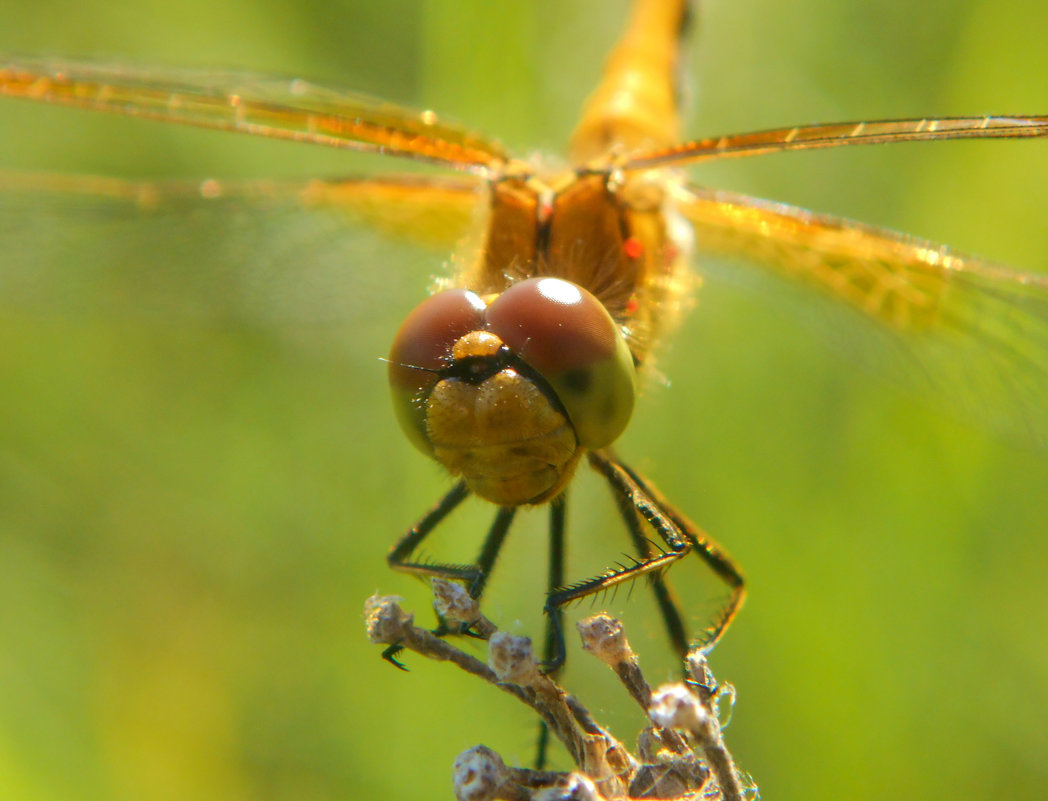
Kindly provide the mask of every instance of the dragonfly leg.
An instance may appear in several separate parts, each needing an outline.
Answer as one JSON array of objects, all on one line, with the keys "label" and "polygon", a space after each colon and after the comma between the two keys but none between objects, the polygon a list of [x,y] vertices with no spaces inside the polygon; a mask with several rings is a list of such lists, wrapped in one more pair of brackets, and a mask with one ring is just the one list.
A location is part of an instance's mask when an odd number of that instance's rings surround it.
[{"label": "dragonfly leg", "polygon": [[486,537],[479,555],[474,564],[465,569],[474,571],[473,577],[468,586],[469,595],[475,600],[480,600],[515,515],[516,507],[500,507]]},{"label": "dragonfly leg", "polygon": [[[682,661],[687,654],[689,641],[679,603],[664,573],[658,572],[650,574],[650,583],[672,646]],[[642,529],[641,519],[638,515],[634,500],[630,494],[622,491],[609,481],[612,487],[614,499],[637,553],[644,559],[650,559],[658,555],[660,549],[655,543],[651,542]]]},{"label": "dragonfly leg", "polygon": [[440,523],[470,494],[464,482],[459,482],[431,509],[410,529],[397,542],[386,557],[389,564],[393,569],[425,576],[439,575],[450,578],[464,578],[460,573],[462,568],[457,566],[422,563],[409,561],[415,550],[432,531]]},{"label": "dragonfly leg", "polygon": [[[566,504],[566,494],[562,493],[551,502],[549,530],[550,536],[549,545],[548,594],[552,594],[563,585],[565,542]],[[558,652],[564,653],[562,614],[561,608],[557,608],[547,615],[545,636],[544,661],[548,665]],[[545,721],[540,721],[540,726],[536,752],[535,769],[540,771],[545,767],[549,742],[549,729]]]},{"label": "dragonfly leg", "polygon": [[[702,646],[706,652],[710,651],[733,621],[745,598],[745,579],[738,565],[718,543],[665,499],[656,487],[610,453],[590,453],[591,464],[608,480],[635,544],[640,553],[651,559],[656,553],[659,546],[643,536],[639,526],[638,513],[665,539],[660,524],[655,522],[645,504],[636,502],[638,497],[645,498],[654,503],[658,515],[669,521],[688,542],[690,547],[730,589],[729,597],[702,635]],[[671,641],[682,657],[686,655],[691,645],[688,638],[678,604],[663,575],[657,573],[652,576],[653,589]]]},{"label": "dragonfly leg", "polygon": [[[553,632],[554,651],[546,660],[546,670],[553,671],[560,667],[565,657],[564,641],[559,609],[567,604],[647,575],[652,577],[655,595],[673,646],[682,655],[688,651],[689,642],[678,606],[662,572],[693,549],[729,587],[732,593],[703,635],[703,647],[708,650],[717,642],[734,618],[745,596],[744,580],[740,569],[721,547],[665,500],[655,488],[608,452],[589,453],[590,464],[605,478],[615,497],[639,556],[630,564],[620,564],[602,573],[549,593],[545,607]],[[662,544],[645,537],[640,527],[640,519],[644,520],[658,536]]]},{"label": "dragonfly leg", "polygon": [[[609,459],[624,471],[637,486],[658,504],[663,514],[671,520],[691,544],[692,548],[699,557],[730,590],[729,596],[713,621],[702,634],[702,647],[705,653],[711,651],[734,620],[746,598],[746,580],[742,573],[742,569],[720,544],[685,516],[657,490],[653,484],[635,472],[630,467],[614,458]],[[667,619],[667,627],[673,636],[671,622]],[[685,642],[684,649],[685,655],[691,644]],[[656,598],[659,591],[656,584]]]},{"label": "dragonfly leg", "polygon": [[[464,482],[459,482],[403,536],[390,551],[387,560],[391,568],[423,577],[436,577],[464,582],[471,597],[479,601],[515,515],[515,507],[500,507],[475,562],[471,564],[459,564],[413,560],[414,553],[427,536],[470,494]],[[396,644],[383,651],[383,657],[398,667],[404,667],[394,658],[401,649]],[[441,635],[452,633],[470,634],[468,630],[452,629],[442,620],[434,633]]]}]

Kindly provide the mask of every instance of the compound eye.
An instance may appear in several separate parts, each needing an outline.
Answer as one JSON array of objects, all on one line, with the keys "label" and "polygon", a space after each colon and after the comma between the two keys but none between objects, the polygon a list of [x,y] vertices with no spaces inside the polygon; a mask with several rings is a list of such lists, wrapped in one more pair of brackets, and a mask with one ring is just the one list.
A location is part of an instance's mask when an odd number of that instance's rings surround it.
[{"label": "compound eye", "polygon": [[441,292],[426,299],[410,313],[397,333],[390,351],[388,376],[398,422],[414,445],[427,454],[433,453],[426,432],[426,400],[439,379],[437,372],[450,363],[453,344],[464,335],[484,327],[485,304],[479,296],[467,290],[455,289]]},{"label": "compound eye", "polygon": [[604,447],[616,439],[625,427],[631,414],[635,396],[635,374],[632,356],[620,330],[599,300],[585,289],[565,280],[551,277],[526,279],[514,285],[493,301],[487,310],[487,327],[550,385],[567,412],[581,444],[590,448]]}]

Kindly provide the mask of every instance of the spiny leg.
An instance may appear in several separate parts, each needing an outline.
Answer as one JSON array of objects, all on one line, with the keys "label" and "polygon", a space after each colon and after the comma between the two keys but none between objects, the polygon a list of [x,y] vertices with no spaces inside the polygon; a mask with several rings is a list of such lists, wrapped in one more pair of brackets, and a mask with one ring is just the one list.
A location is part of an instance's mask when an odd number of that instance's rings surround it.
[{"label": "spiny leg", "polygon": [[515,507],[500,507],[486,537],[476,561],[471,564],[411,561],[413,554],[426,537],[470,494],[464,482],[459,482],[395,544],[388,555],[387,560],[391,568],[424,577],[436,577],[465,582],[472,598],[479,599],[483,591],[489,574],[496,560],[515,513]]},{"label": "spiny leg", "polygon": [[[689,640],[678,602],[664,575],[658,572],[650,574],[650,583],[671,643],[682,661],[687,655]],[[643,559],[650,559],[659,553],[660,549],[644,535],[636,508],[629,496],[612,487],[614,499],[638,555]]]},{"label": "spiny leg", "polygon": [[[565,530],[566,520],[566,501],[563,493],[551,502],[549,532],[550,539],[547,590],[548,594],[552,594],[564,585]],[[547,619],[545,637],[544,660],[548,663],[557,651],[556,632],[562,629],[563,612],[558,607]]]},{"label": "spiny leg", "polygon": [[[388,565],[393,569],[422,576],[429,575],[441,575],[451,578],[460,577],[458,573],[459,567],[452,565],[433,565],[409,561],[415,550],[432,531],[440,523],[470,494],[465,482],[459,482],[441,498],[437,504],[424,514],[422,518],[397,541],[387,556]],[[402,648],[398,645],[394,644],[386,648],[381,655],[384,659],[400,669],[407,670],[405,666],[395,658]]]},{"label": "spiny leg", "polygon": [[[516,513],[516,507],[500,507],[490,527],[476,561],[470,566],[460,566],[464,569],[472,569],[474,573],[472,580],[467,584],[467,591],[472,599],[479,602],[498,556]],[[475,633],[470,626],[449,626],[445,620],[440,619],[440,623],[433,633],[439,636],[450,634],[460,634],[485,639],[485,637]]]},{"label": "spiny leg", "polygon": [[451,579],[472,579],[465,566],[415,562],[410,560],[416,549],[433,530],[441,522],[470,494],[465,482],[459,482],[409,530],[398,541],[388,553],[387,562],[392,569],[424,576],[438,576]]},{"label": "spiny leg", "polygon": [[[413,554],[426,537],[470,494],[464,482],[459,482],[396,543],[387,558],[390,566],[394,569],[424,577],[437,577],[465,582],[471,597],[479,600],[515,515],[515,508],[503,507],[499,509],[486,537],[480,553],[473,564],[460,564],[412,561]],[[394,658],[401,648],[393,644],[383,652],[383,657],[399,668],[405,667]],[[450,633],[450,629],[442,621],[435,633],[440,634]]]},{"label": "spiny leg", "polygon": [[686,537],[695,551],[718,577],[728,585],[731,593],[715,620],[706,630],[703,649],[707,654],[716,644],[735,618],[745,599],[746,594],[745,579],[740,567],[722,546],[665,499],[659,490],[629,467],[613,457],[603,456],[618,465],[647,495],[653,499]]},{"label": "spiny leg", "polygon": [[[666,551],[645,538],[640,558],[628,565],[621,565],[552,593],[548,596],[545,608],[554,629],[555,652],[546,662],[546,670],[555,670],[563,663],[565,654],[563,633],[559,618],[553,614],[559,607],[601,591],[607,590],[645,575],[657,575],[693,549],[731,589],[731,596],[705,634],[704,648],[708,651],[717,642],[734,618],[745,596],[744,580],[740,570],[722,548],[672,506],[652,487],[608,452],[589,452],[590,463],[605,479],[615,494],[622,497],[620,509],[630,508],[648,523],[666,546]],[[667,590],[664,597],[667,604],[660,601],[675,647],[687,649],[682,620]]]},{"label": "spiny leg", "polygon": [[[549,532],[550,537],[547,592],[550,596],[563,585],[565,540],[566,509],[566,495],[563,493],[551,502]],[[547,664],[551,663],[557,651],[557,637],[563,626],[563,611],[558,607],[550,612],[547,608],[544,655],[544,659]],[[545,721],[540,721],[540,726],[535,765],[535,770],[541,770],[545,767],[549,738],[549,730]]]},{"label": "spiny leg", "polygon": [[516,512],[516,507],[500,507],[486,537],[476,561],[473,566],[476,573],[468,587],[469,594],[475,600],[480,600],[491,572],[499,554]]},{"label": "spiny leg", "polygon": [[549,594],[544,608],[553,631],[553,649],[545,665],[547,672],[554,672],[562,665],[565,658],[565,644],[559,609],[566,604],[647,575],[659,573],[688,552],[693,544],[674,522],[633,478],[608,456],[592,452],[588,455],[591,463],[605,478],[616,493],[624,495],[632,508],[642,516],[665,543],[666,550],[649,549],[648,554],[628,565],[618,565],[598,575],[559,589]]}]

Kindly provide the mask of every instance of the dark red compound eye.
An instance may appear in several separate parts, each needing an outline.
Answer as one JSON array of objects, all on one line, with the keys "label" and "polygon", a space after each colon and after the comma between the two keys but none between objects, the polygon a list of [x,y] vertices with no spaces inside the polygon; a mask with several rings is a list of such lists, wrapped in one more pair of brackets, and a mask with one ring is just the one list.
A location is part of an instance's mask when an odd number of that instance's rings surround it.
[{"label": "dark red compound eye", "polygon": [[479,296],[468,290],[454,289],[441,292],[426,299],[409,314],[399,330],[390,351],[389,380],[396,387],[417,390],[437,380],[432,371],[439,370],[447,366],[454,343],[467,333],[484,328],[485,304]]},{"label": "dark red compound eye", "polygon": [[396,415],[401,426],[412,442],[423,452],[431,453],[432,449],[426,431],[425,399],[439,380],[437,372],[448,365],[454,343],[468,333],[484,328],[485,305],[482,299],[471,291],[455,289],[441,292],[426,299],[409,314],[399,330],[390,351],[388,374]]},{"label": "dark red compound eye", "polygon": [[586,447],[597,448],[610,444],[622,432],[632,412],[635,390],[632,356],[617,325],[599,300],[586,290],[566,280],[550,277],[526,279],[512,286],[492,302],[486,313],[487,327],[526,363],[537,371],[554,391],[568,413],[580,443]]},{"label": "dark red compound eye", "polygon": [[610,357],[615,353],[618,332],[613,320],[600,302],[587,290],[560,278],[543,277],[529,279],[514,285],[493,301],[487,312],[488,329],[500,337],[504,343],[542,374],[587,368],[595,363]]}]

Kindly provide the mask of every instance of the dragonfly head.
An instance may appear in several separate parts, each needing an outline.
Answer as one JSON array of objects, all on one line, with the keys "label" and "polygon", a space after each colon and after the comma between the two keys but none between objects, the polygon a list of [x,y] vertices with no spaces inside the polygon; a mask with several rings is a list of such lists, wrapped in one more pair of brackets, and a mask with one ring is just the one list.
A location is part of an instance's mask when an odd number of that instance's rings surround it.
[{"label": "dragonfly head", "polygon": [[408,316],[391,348],[389,374],[394,406],[400,424],[412,443],[464,480],[480,496],[503,506],[545,502],[563,490],[584,450],[609,446],[623,431],[631,415],[636,391],[633,359],[620,330],[602,304],[586,290],[560,278],[540,277],[518,282],[488,301],[468,290],[451,289],[429,297]]}]

